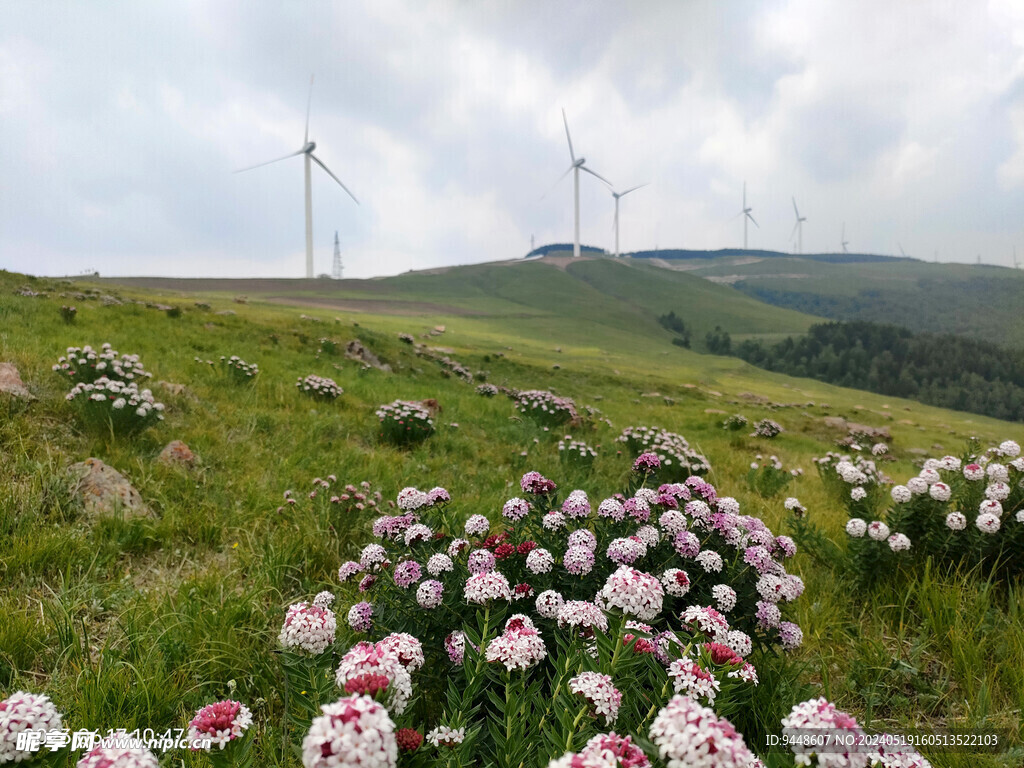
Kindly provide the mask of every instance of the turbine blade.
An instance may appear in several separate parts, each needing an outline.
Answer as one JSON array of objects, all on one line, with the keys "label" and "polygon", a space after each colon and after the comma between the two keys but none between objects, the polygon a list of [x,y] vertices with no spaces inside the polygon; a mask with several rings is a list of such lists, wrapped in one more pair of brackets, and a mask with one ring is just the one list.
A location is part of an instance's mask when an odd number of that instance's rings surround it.
[{"label": "turbine blade", "polygon": [[619,194],[620,198],[630,193],[648,185],[648,183],[635,186]]},{"label": "turbine blade", "polygon": [[333,174],[321,160],[311,153],[309,153],[310,158],[338,183],[349,195],[357,204],[360,204],[358,200],[350,190]]},{"label": "turbine blade", "polygon": [[308,143],[309,125],[309,119],[310,115],[312,91],[313,85],[314,75],[311,75],[309,92],[308,96],[306,122],[304,144]]},{"label": "turbine blade", "polygon": [[233,173],[239,173],[274,163],[286,159],[303,154],[304,150],[300,149],[300,150],[284,156],[258,164],[233,171]]},{"label": "turbine blade", "polygon": [[795,197],[793,197],[792,200],[794,209],[797,219],[799,219],[800,215],[795,201]]},{"label": "turbine blade", "polygon": [[759,226],[753,216],[748,212],[746,215],[755,226],[755,227],[759,228]]},{"label": "turbine blade", "polygon": [[574,165],[576,161],[572,144],[566,116],[564,108],[562,108],[563,119],[572,162]]},{"label": "turbine blade", "polygon": [[564,179],[570,174],[575,166],[570,166],[545,192],[541,197],[542,200]]},{"label": "turbine blade", "polygon": [[584,165],[580,166],[580,169],[594,176],[602,181],[610,187],[613,187],[612,183],[600,175],[588,168]]}]

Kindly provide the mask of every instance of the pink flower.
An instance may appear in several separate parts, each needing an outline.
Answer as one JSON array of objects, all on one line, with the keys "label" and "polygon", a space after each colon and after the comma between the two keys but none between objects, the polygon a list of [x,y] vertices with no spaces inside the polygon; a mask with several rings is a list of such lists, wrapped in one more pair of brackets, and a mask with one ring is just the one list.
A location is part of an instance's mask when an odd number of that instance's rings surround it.
[{"label": "pink flower", "polygon": [[323,715],[314,719],[310,729],[302,742],[302,759],[304,768],[395,768],[397,760],[397,746],[394,724],[385,708],[369,697],[354,695],[340,699],[335,703],[322,706]]},{"label": "pink flower", "polygon": [[686,696],[675,695],[659,713],[650,730],[650,738],[659,749],[659,754],[670,768],[747,768],[756,760],[741,736],[726,719],[720,718],[711,710],[702,706]]},{"label": "pink flower", "polygon": [[224,700],[206,706],[197,711],[195,716],[189,725],[188,737],[190,740],[211,739],[211,744],[223,749],[229,742],[242,737],[253,721],[250,710],[239,702],[230,700]]},{"label": "pink flower", "polygon": [[602,716],[606,724],[613,724],[617,718],[622,699],[622,694],[614,685],[611,677],[595,672],[583,672],[569,680],[569,691],[580,696],[590,703],[594,714]]}]

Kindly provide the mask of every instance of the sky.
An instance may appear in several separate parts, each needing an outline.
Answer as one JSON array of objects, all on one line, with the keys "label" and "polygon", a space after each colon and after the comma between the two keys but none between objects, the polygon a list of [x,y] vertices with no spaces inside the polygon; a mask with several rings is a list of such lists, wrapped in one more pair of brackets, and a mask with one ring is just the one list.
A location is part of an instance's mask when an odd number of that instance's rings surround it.
[{"label": "sky", "polygon": [[[315,165],[312,185],[315,271],[330,273],[337,230],[347,278],[389,275],[416,269],[519,258],[534,244],[573,241],[572,176],[557,181],[571,163],[560,110],[565,109],[577,154],[618,189],[647,184],[620,201],[621,249],[742,247],[742,185],[758,226],[749,228],[749,248],[794,251],[794,197],[804,217],[803,252],[839,252],[844,228],[849,250],[938,260],[1011,265],[1015,246],[1024,260],[1024,5],[1020,0],[857,0],[567,2],[560,0],[464,2],[368,0],[255,3],[250,0],[93,2],[6,0],[0,6],[0,268],[49,275],[303,276],[305,268],[304,185],[301,156],[237,174],[236,170],[301,149],[312,74],[310,133],[318,156],[359,199],[358,205]],[[613,197],[602,181],[581,174],[581,242],[613,250]]]}]

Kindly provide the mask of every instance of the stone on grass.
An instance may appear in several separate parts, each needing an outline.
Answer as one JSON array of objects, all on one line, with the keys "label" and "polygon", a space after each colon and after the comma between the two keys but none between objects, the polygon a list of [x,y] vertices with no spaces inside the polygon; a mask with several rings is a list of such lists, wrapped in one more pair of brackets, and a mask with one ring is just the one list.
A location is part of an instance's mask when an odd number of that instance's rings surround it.
[{"label": "stone on grass", "polygon": [[190,467],[194,466],[197,460],[195,455],[186,443],[180,440],[173,440],[164,447],[156,460],[160,463],[169,466],[179,466]]},{"label": "stone on grass", "polygon": [[145,504],[140,494],[122,474],[99,459],[88,457],[85,461],[72,464],[69,471],[77,482],[73,490],[82,500],[87,513],[96,517],[120,512],[125,518],[152,517],[153,514]]},{"label": "stone on grass", "polygon": [[13,363],[7,362],[0,362],[0,392],[9,394],[14,397],[33,399],[33,397],[24,384],[17,369]]}]

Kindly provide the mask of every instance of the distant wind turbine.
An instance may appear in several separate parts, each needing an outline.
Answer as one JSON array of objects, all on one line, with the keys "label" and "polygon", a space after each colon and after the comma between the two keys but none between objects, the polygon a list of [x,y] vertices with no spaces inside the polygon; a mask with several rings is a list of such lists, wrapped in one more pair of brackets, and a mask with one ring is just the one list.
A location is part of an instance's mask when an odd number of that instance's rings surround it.
[{"label": "distant wind turbine", "polygon": [[842,253],[848,253],[848,249],[847,247],[849,243],[845,238],[845,221],[842,226],[841,243]]},{"label": "distant wind turbine", "polygon": [[901,244],[898,242],[897,244],[900,251],[902,257],[906,258],[906,254]]},{"label": "distant wind turbine", "polygon": [[615,257],[618,258],[620,254],[619,243],[619,200],[626,195],[648,185],[645,183],[626,190],[620,193],[613,190],[610,192],[615,200],[615,213],[614,217],[615,239]]},{"label": "distant wind turbine", "polygon": [[759,228],[752,215],[752,208],[748,207],[746,201],[746,184],[744,180],[743,187],[743,206],[740,213],[736,216],[743,216],[744,230],[744,250],[747,250],[748,238],[748,232],[747,221],[754,223],[755,227]]},{"label": "distant wind turbine", "polygon": [[299,155],[304,155],[305,181],[305,219],[306,241],[306,278],[313,278],[312,211],[311,188],[311,160],[319,166],[348,193],[357,204],[359,203],[355,196],[321,160],[312,153],[316,148],[316,143],[309,140],[309,120],[313,81],[311,76],[309,96],[307,107],[306,125],[303,146],[297,151],[282,157],[235,171],[239,173],[270,164]]},{"label": "distant wind turbine", "polygon": [[575,216],[573,257],[580,257],[580,224],[579,201],[579,174],[581,170],[591,174],[602,181],[610,187],[612,186],[611,182],[585,166],[585,157],[575,157],[564,107],[562,113],[572,164],[558,180],[556,185],[572,171],[574,175],[574,210]]},{"label": "distant wind turbine", "polygon": [[801,217],[794,196],[792,200],[796,218],[795,226],[791,235],[791,241],[795,235],[798,237],[797,253],[802,254],[802,229],[803,223],[807,220],[806,217]]},{"label": "distant wind turbine", "polygon": [[1016,253],[1016,248],[1014,245],[1013,250],[1013,263],[1014,269],[1018,269],[1019,267],[1017,258]]}]

